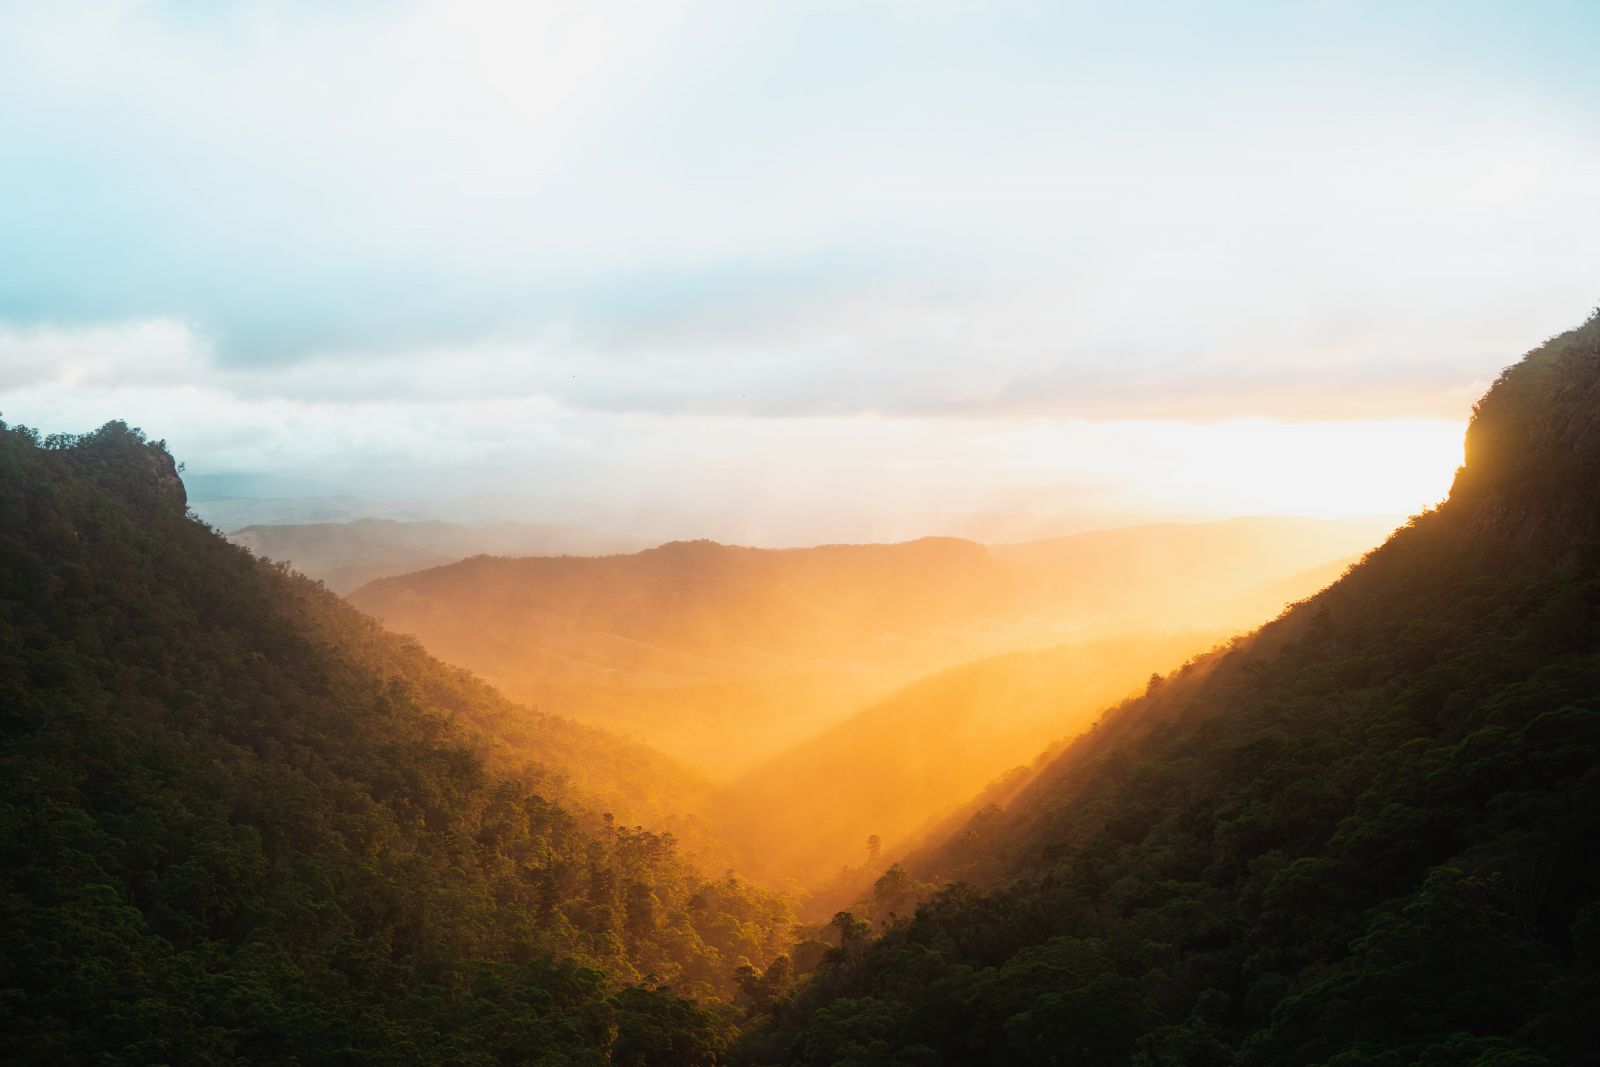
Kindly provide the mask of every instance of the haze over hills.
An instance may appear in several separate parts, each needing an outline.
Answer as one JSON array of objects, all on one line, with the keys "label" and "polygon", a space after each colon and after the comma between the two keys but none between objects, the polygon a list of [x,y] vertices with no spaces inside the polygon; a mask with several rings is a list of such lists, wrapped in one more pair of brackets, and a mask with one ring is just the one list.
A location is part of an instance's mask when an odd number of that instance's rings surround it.
[{"label": "haze over hills", "polygon": [[1112,626],[1163,619],[1167,626],[1247,627],[1258,624],[1289,602],[1319,589],[1362,553],[1378,544],[1397,524],[1388,516],[1322,519],[1288,516],[1251,516],[1205,523],[1151,524],[989,547],[994,556],[1027,574],[1039,597],[1089,624]]},{"label": "haze over hills", "polygon": [[934,885],[956,882],[873,940],[871,927],[847,915],[835,922],[842,943],[812,983],[747,1032],[738,1062],[816,1064],[884,1062],[1022,1064],[1049,1061],[1185,1064],[1573,1064],[1593,1059],[1593,1021],[1600,1011],[1600,522],[1600,312],[1583,327],[1553,339],[1506,372],[1477,407],[1449,501],[1417,516],[1339,582],[1252,635],[1197,661],[1112,711],[1008,800],[878,879],[867,908],[902,915]]},{"label": "haze over hills", "polygon": [[225,472],[201,473],[179,472],[190,507],[214,502],[240,499],[275,500],[349,498],[353,495],[348,488],[315,479],[289,477],[261,472]]},{"label": "haze over hills", "polygon": [[350,496],[312,496],[300,498],[219,498],[192,502],[190,508],[198,517],[220,530],[233,530],[252,525],[293,525],[345,523],[364,518],[379,518],[403,521],[427,521],[430,517],[419,510],[392,502],[373,502]]},{"label": "haze over hills", "polygon": [[[548,551],[632,551],[665,539],[611,530],[652,529],[650,522],[601,513],[586,515],[571,501],[524,498],[510,493],[411,499],[327,493],[298,496],[224,496],[215,487],[200,498],[191,497],[189,506],[197,516],[225,533],[256,525],[264,528],[320,526],[336,527],[368,520],[424,525],[437,524],[475,529],[524,526],[532,530],[566,531],[570,538],[553,541]],[[210,484],[222,488],[284,484],[260,475]],[[308,561],[314,566],[319,549],[315,542],[294,541],[294,546],[309,552]],[[538,540],[528,543],[508,542],[515,551],[531,551],[540,547]],[[466,551],[450,556],[456,559],[488,549],[468,542]],[[492,539],[483,542],[484,547],[499,543]]]},{"label": "haze over hills", "polygon": [[789,942],[786,906],[730,875],[707,881],[659,830],[700,788],[694,776],[645,747],[512,704],[481,683],[383,629],[313,582],[252,558],[188,516],[171,455],[121,423],[75,438],[0,426],[0,838],[0,1055],[9,1063],[298,1063],[711,1062],[731,1037],[729,1018],[682,997],[733,997],[739,965],[770,962]]},{"label": "haze over hills", "polygon": [[260,557],[286,562],[308,576],[323,581],[334,591],[342,594],[375,579],[441,565],[476,555],[598,555],[638,549],[642,543],[562,524],[500,522],[474,526],[438,521],[404,521],[376,518],[363,518],[345,522],[292,525],[251,525],[227,533],[228,538]]},{"label": "haze over hills", "polygon": [[923,675],[988,655],[1129,631],[1223,630],[1253,625],[1318,587],[1328,563],[1375,544],[1385,528],[1380,520],[1261,518],[1219,524],[1169,525],[994,548],[946,537],[904,543],[775,550],[682,541],[632,555],[585,559],[476,559],[368,584],[350,594],[351,601],[399,631],[415,634],[435,655],[475,670],[519,699],[609,725],[723,775],[736,775]]},{"label": "haze over hills", "polygon": [[[1408,523],[1332,585],[1260,628],[1157,678],[1065,743],[1155,657],[1180,658],[1206,635],[1150,632],[991,658],[920,680],[720,790],[649,747],[510,702],[286,567],[257,560],[189,517],[170,454],[117,422],[75,439],[0,426],[0,928],[0,1049],[10,1062],[234,1062],[778,1064],[1435,1064],[1536,1067],[1584,1062],[1600,997],[1600,523],[1600,315],[1509,369],[1477,409],[1450,500]],[[938,540],[780,552],[691,543],[600,559],[474,559],[366,588],[461,590],[520,624],[528,591],[509,579],[531,569],[548,596],[551,669],[683,676],[715,663],[736,681],[862,645],[913,658],[947,634],[993,639],[1008,611],[1068,595],[1091,626],[1126,626],[1113,582],[1071,582],[1070,558],[1104,563],[1116,541],[998,548]],[[820,927],[797,923],[786,901],[733,874],[709,880],[666,835],[764,850],[776,879],[823,871],[871,815],[882,853],[819,896],[866,886],[860,905]],[[1267,552],[1207,553],[1205,530],[1181,565],[1127,548],[1122,586],[1159,585],[1204,558],[1243,569]],[[1044,744],[1046,757],[975,790],[978,772],[1010,761],[1000,747]],[[627,619],[681,630],[671,646],[625,639]],[[1256,579],[1249,596],[1327,574],[1327,565]],[[1205,588],[1173,598],[1175,618],[1206,604]]]},{"label": "haze over hills", "polygon": [[853,882],[833,883],[842,867],[861,867],[868,838],[877,838],[884,857],[893,858],[911,846],[919,834],[998,777],[1057,741],[1078,734],[1103,708],[1144,687],[1155,666],[1170,667],[1214,646],[1226,632],[1187,631],[1168,633],[1133,633],[1038,651],[998,655],[922,678],[748,771],[714,797],[706,814],[726,839],[744,844],[746,869],[776,885],[789,880],[813,891],[812,913],[827,915],[853,900]]},{"label": "haze over hills", "polygon": [[0,0],[0,707],[0,1067],[1600,1067],[1600,308],[1593,307],[1600,215],[1600,2],[686,2]]}]

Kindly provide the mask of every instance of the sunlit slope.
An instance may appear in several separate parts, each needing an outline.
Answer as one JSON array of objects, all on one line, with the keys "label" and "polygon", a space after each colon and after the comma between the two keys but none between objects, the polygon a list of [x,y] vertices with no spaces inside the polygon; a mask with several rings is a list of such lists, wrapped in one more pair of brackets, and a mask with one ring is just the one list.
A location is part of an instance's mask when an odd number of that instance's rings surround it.
[{"label": "sunlit slope", "polygon": [[447,660],[475,670],[519,699],[617,727],[721,775],[735,776],[923,675],[989,655],[1131,630],[1243,627],[1272,617],[1288,599],[1315,591],[1315,575],[1287,591],[1278,583],[1374,544],[1382,534],[1372,522],[1250,518],[1229,523],[1156,527],[996,548],[944,537],[897,544],[766,550],[699,542],[671,544],[633,555],[586,559],[469,559],[453,565],[370,583],[351,594],[352,601]]},{"label": "sunlit slope", "polygon": [[602,1062],[614,1052],[711,1059],[729,1036],[725,1017],[630,983],[669,981],[677,994],[733,991],[737,964],[769,960],[784,942],[784,908],[741,881],[705,881],[665,837],[606,817],[590,803],[630,817],[696,800],[700,784],[656,752],[515,705],[363,616],[315,583],[257,561],[189,517],[171,455],[115,422],[92,434],[42,447],[32,432],[0,426],[0,944],[0,1059],[7,1063],[417,1063]]},{"label": "sunlit slope", "polygon": [[322,581],[341,594],[375,579],[445,564],[479,554],[530,556],[561,555],[596,555],[638,547],[616,539],[566,525],[505,522],[479,526],[440,522],[366,518],[343,522],[247,526],[229,533],[228,538],[262,558],[286,562],[305,575]]},{"label": "sunlit slope", "polygon": [[1255,516],[1208,523],[1145,525],[990,547],[995,557],[1027,574],[1037,601],[1092,626],[1115,629],[1125,625],[1252,627],[1274,616],[1285,604],[1320,589],[1343,568],[1331,566],[1379,544],[1397,523],[1390,517],[1365,517],[1331,520],[1289,516]]},{"label": "sunlit slope", "polygon": [[843,866],[862,866],[868,836],[877,836],[887,856],[903,850],[915,832],[1013,767],[1027,763],[1049,743],[1075,735],[1107,704],[1145,687],[1152,670],[1169,668],[1214,645],[1222,634],[1192,631],[1174,634],[1131,634],[1045,650],[997,656],[923,678],[749,772],[716,797],[712,817],[725,836],[746,845],[753,868],[771,879],[793,879],[810,888],[835,877]]},{"label": "sunlit slope", "polygon": [[467,665],[529,702],[618,723],[684,757],[724,772],[787,746],[901,681],[1017,639],[1009,609],[1025,591],[1018,576],[976,544],[950,539],[930,539],[901,545],[840,546],[778,551],[681,541],[634,555],[591,559],[480,559],[363,586],[350,599],[397,630],[415,634],[441,658]]},{"label": "sunlit slope", "polygon": [[1065,1046],[1086,1062],[1306,1064],[1571,1064],[1593,1060],[1593,1020],[1600,1016],[1600,658],[1600,317],[1542,346],[1503,376],[1477,408],[1450,500],[1414,520],[1333,587],[1229,650],[1210,656],[1118,709],[1046,768],[1004,811],[987,810],[943,844],[907,863],[915,876],[987,886],[949,890],[874,945],[860,938],[744,1049],[748,1062],[844,1063],[871,1043],[918,1051],[922,1063],[1030,1064]]}]

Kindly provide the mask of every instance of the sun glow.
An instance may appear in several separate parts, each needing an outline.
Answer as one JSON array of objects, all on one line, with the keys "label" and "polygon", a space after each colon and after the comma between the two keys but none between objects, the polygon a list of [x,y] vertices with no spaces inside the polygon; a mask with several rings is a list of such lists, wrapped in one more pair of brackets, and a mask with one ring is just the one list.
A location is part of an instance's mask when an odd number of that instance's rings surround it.
[{"label": "sun glow", "polygon": [[1368,514],[1411,514],[1444,498],[1462,458],[1464,425],[1446,420],[1404,420],[1280,423],[1246,420],[1217,427],[1209,442],[1211,453],[1184,454],[1185,485],[1168,486],[1175,499],[1190,493],[1220,513],[1253,511],[1333,517]]},{"label": "sun glow", "polygon": [[1042,430],[1028,442],[1029,458],[1018,462],[1035,478],[1048,474],[1099,483],[1102,495],[1133,506],[1159,501],[1174,514],[1220,516],[1235,514],[1296,514],[1325,517],[1410,514],[1443,498],[1462,459],[1463,424],[1448,420],[1388,420],[1309,422],[1244,419],[1209,423],[1158,421],[1057,426]]}]

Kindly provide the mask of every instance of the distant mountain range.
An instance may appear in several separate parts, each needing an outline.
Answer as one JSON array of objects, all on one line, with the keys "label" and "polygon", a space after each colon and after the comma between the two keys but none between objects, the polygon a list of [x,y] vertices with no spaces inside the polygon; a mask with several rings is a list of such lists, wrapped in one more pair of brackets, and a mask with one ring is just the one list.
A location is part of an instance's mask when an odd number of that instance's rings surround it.
[{"label": "distant mountain range", "polygon": [[441,663],[307,579],[250,556],[189,517],[172,456],[120,422],[70,440],[0,425],[0,944],[0,1061],[9,1064],[309,1064],[712,1063],[729,1042],[729,1017],[685,998],[733,1000],[741,963],[764,967],[790,943],[786,905],[738,878],[702,876],[674,841],[694,832],[673,818],[704,797],[701,779],[647,747],[511,703],[460,669]]},{"label": "distant mountain range", "polygon": [[840,946],[810,985],[747,1030],[736,1063],[1447,1065],[1543,1067],[1594,1062],[1600,1003],[1600,459],[1600,313],[1512,366],[1477,406],[1450,499],[1411,520],[1339,581],[1262,629],[1157,680],[902,864],[883,870],[856,911],[886,925],[837,918]]},{"label": "distant mountain range", "polygon": [[918,677],[987,655],[1137,631],[1227,630],[1255,625],[1330,580],[1339,563],[1382,538],[1382,521],[1264,517],[1209,524],[1151,526],[999,547],[943,537],[885,545],[844,545],[778,550],[681,541],[631,555],[590,558],[479,558],[373,582],[350,593],[351,601],[395,629],[415,635],[436,655],[475,670],[518,698],[616,727],[721,774],[738,774]]},{"label": "distant mountain range", "polygon": [[229,539],[261,557],[288,562],[307,576],[320,580],[341,594],[375,579],[441,565],[476,555],[532,556],[555,555],[597,555],[638,549],[641,544],[566,525],[504,522],[475,526],[437,521],[404,521],[376,518],[363,518],[345,522],[245,526],[228,534]]},{"label": "distant mountain range", "polygon": [[343,487],[312,479],[296,478],[258,472],[223,472],[200,474],[184,472],[181,476],[190,506],[219,501],[241,499],[278,500],[309,498],[351,497],[350,491]]},{"label": "distant mountain range", "polygon": [[[693,755],[743,770],[724,786],[643,744],[514,702],[286,566],[255,558],[191,517],[172,455],[120,422],[74,438],[0,424],[0,1062],[11,1064],[285,1064],[996,1065],[1555,1067],[1594,1061],[1600,978],[1600,314],[1510,367],[1476,408],[1452,494],[1345,567],[1360,528],[1266,519],[993,547],[952,539],[775,551],[688,542],[604,558],[477,558],[367,584],[354,596],[412,625],[428,643],[557,694],[608,694],[590,717],[650,723]],[[1197,657],[1184,619],[1274,616]],[[795,921],[797,895],[734,874],[751,857],[774,882],[813,882],[824,922]],[[1076,640],[925,672],[940,659],[1067,632]],[[805,737],[758,760],[750,739],[767,726]]]}]

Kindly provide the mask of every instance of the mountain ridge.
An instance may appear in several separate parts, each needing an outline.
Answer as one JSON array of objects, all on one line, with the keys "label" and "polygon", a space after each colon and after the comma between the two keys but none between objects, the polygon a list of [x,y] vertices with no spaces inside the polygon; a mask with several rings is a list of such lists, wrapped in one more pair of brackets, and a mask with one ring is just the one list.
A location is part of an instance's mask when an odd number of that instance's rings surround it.
[{"label": "mountain ridge", "polygon": [[1279,519],[1134,529],[1127,536],[1092,534],[1007,548],[936,536],[905,543],[770,549],[679,541],[630,555],[555,559],[481,557],[367,584],[348,595],[354,604],[417,638],[441,658],[470,667],[524,702],[558,709],[640,737],[719,776],[735,776],[926,674],[991,655],[1139,631],[1225,628],[1255,624],[1319,579],[1308,570],[1372,544],[1380,533],[1370,520]]},{"label": "mountain ridge", "polygon": [[1600,491],[1600,316],[1511,366],[1478,405],[1451,498],[1416,516],[1334,584],[1255,632],[1152,683],[1049,761],[1020,792],[880,878],[873,892],[886,903],[920,882],[949,884],[877,937],[848,913],[834,920],[840,943],[811,982],[746,1033],[737,1059],[751,1063],[1032,1063],[1063,1054],[1090,1062],[1154,1064],[1552,1064],[1581,1062],[1593,1052],[1585,1022],[1600,1013],[1600,869],[1591,843],[1600,837]]},{"label": "mountain ridge", "polygon": [[685,860],[672,835],[584,805],[615,801],[638,811],[676,807],[666,758],[586,728],[512,705],[464,672],[437,662],[309,580],[250,556],[186,514],[185,490],[165,446],[115,421],[90,434],[48,437],[0,424],[0,851],[0,1056],[13,1063],[264,1063],[665,1062],[714,1059],[732,1038],[728,1013],[688,998],[734,996],[739,965],[766,965],[787,945],[787,906],[730,874],[707,880]]}]

